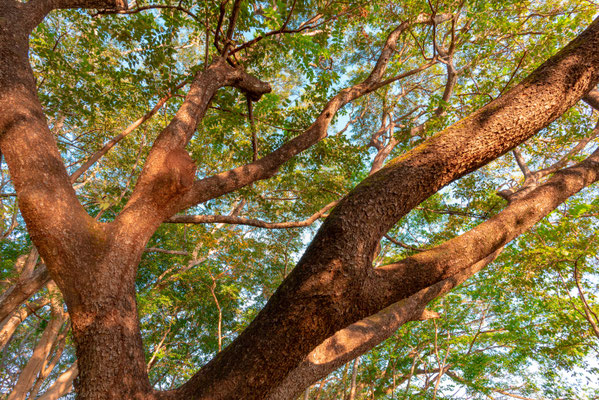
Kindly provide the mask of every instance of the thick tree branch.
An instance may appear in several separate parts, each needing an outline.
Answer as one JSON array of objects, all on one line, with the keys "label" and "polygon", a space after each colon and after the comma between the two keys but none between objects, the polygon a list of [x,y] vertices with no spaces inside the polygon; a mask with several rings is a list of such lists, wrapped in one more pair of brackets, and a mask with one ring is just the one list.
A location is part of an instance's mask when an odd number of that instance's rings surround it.
[{"label": "thick tree branch", "polygon": [[[369,298],[383,296],[385,290],[405,292],[401,285],[415,275],[426,275],[431,265],[435,264],[439,271],[448,271],[455,265],[449,275],[445,274],[441,280],[390,306],[374,315],[361,320],[337,332],[312,351],[300,365],[290,373],[272,395],[270,399],[290,399],[299,394],[303,388],[317,381],[350,360],[366,352],[388,337],[402,325],[410,320],[415,320],[431,300],[451,290],[494,260],[508,243],[548,214],[560,204],[578,191],[599,179],[599,149],[588,159],[574,167],[559,172],[549,181],[539,187],[518,203],[513,203],[495,217],[466,233],[439,246],[403,260],[399,263],[382,267],[374,271],[381,274],[379,283],[389,280],[387,285],[377,286],[377,292],[369,291],[364,295]],[[469,268],[462,268],[470,262],[474,262]],[[475,255],[463,253],[472,252],[473,247],[476,251]],[[401,270],[401,276],[391,276]],[[456,254],[466,255],[461,257]]]},{"label": "thick tree branch", "polygon": [[269,400],[288,400],[297,397],[303,388],[313,384],[344,364],[365,353],[395,333],[397,329],[407,322],[421,320],[430,318],[430,312],[424,308],[433,300],[447,293],[489,264],[500,254],[502,247],[480,261],[435,284],[423,289],[411,296],[396,303],[337,332],[314,349],[285,379],[270,395]]},{"label": "thick tree branch", "polygon": [[116,11],[125,10],[129,9],[127,0],[30,0],[24,4],[23,9],[28,22],[28,27],[30,31],[41,22],[47,14],[54,10],[63,9],[96,9]]},{"label": "thick tree branch", "polygon": [[512,202],[500,213],[469,231],[434,248],[407,258],[397,263],[374,269],[372,286],[377,288],[376,292],[368,291],[369,285],[365,286],[364,300],[382,304],[396,296],[418,290],[418,286],[426,282],[430,285],[446,278],[461,270],[463,266],[474,263],[497,249],[502,247],[527,230],[547,215],[568,198],[599,179],[599,148],[584,161],[572,167],[556,172],[552,178],[523,197]]},{"label": "thick tree branch", "polygon": [[[140,235],[147,236],[153,234],[154,230],[169,214],[173,214],[173,201],[189,190],[195,177],[195,165],[188,153],[184,149],[194,133],[199,122],[203,117],[214,95],[219,88],[226,86],[233,86],[244,92],[253,101],[259,100],[262,95],[271,91],[270,85],[248,74],[241,69],[229,66],[223,58],[217,58],[208,68],[197,73],[192,82],[189,91],[175,116],[168,125],[160,134],[154,143],[132,195],[124,209],[115,221],[115,226],[127,229],[143,231]],[[138,233],[128,232],[127,235],[138,235]],[[145,224],[138,224],[141,219]]]},{"label": "thick tree branch", "polygon": [[[470,265],[500,247],[500,239],[482,249],[475,247],[443,253],[443,259],[459,259],[461,264],[437,265],[432,263],[423,271],[400,265],[376,270],[371,269],[372,257],[381,238],[396,222],[418,204],[447,184],[498,157],[533,135],[561,115],[599,82],[599,18],[589,27],[561,51],[547,61],[521,83],[502,96],[463,120],[441,132],[406,154],[393,160],[381,170],[366,179],[335,207],[296,266],[273,295],[265,307],[240,336],[179,390],[179,394],[198,397],[209,394],[213,399],[240,397],[255,399],[276,386],[319,344],[340,329],[349,325],[456,273],[464,265]],[[540,195],[552,197],[548,202],[559,204],[559,194],[570,191],[575,192],[596,179],[596,172],[586,170],[595,160],[589,160],[582,166],[569,169],[551,179],[555,186],[544,187]],[[538,208],[529,219],[535,220],[549,211]],[[509,219],[519,227],[529,224],[522,221]],[[254,378],[249,384],[244,378],[250,372]],[[502,227],[494,226],[495,232],[502,232]],[[268,368],[274,362],[278,368]]]}]

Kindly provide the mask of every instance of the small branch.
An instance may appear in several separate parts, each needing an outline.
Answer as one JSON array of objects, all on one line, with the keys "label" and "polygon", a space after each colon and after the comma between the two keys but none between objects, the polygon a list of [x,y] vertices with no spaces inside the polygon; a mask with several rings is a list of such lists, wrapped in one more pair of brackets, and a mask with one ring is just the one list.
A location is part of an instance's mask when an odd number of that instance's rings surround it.
[{"label": "small branch", "polygon": [[282,222],[278,223],[274,222],[268,222],[260,220],[229,215],[176,215],[165,221],[167,223],[179,223],[194,224],[215,223],[219,223],[239,225],[245,225],[268,229],[284,229],[311,226],[310,225],[323,216],[339,202],[335,201],[328,204],[311,216],[303,221],[289,222]]},{"label": "small branch", "polygon": [[574,270],[573,274],[575,283],[579,294],[579,297],[583,305],[583,309],[585,318],[591,326],[596,337],[599,338],[599,328],[597,324],[599,321],[597,314],[591,308],[586,299],[580,280],[580,276],[579,271],[577,265],[578,259],[574,266]]},{"label": "small branch", "polygon": [[189,256],[189,253],[185,251],[175,250],[162,249],[162,248],[149,247],[144,250],[144,252],[155,252],[167,254],[176,255]]},{"label": "small branch", "polygon": [[96,14],[92,14],[92,16],[102,15],[107,14],[135,14],[143,11],[157,9],[171,9],[180,11],[189,16],[197,22],[204,24],[197,15],[188,9],[185,8],[180,5],[169,5],[153,4],[155,5],[150,5],[139,7],[133,9],[113,10],[99,10]]},{"label": "small branch", "polygon": [[383,236],[388,240],[392,242],[394,244],[409,250],[421,252],[429,249],[413,247],[395,239],[387,234]]},{"label": "small branch", "polygon": [[1,321],[8,316],[35,293],[41,289],[50,279],[50,276],[44,264],[38,267],[30,278],[23,281],[19,281],[14,285],[4,291],[0,297],[0,321]]},{"label": "small branch", "polygon": [[222,52],[219,45],[220,36],[222,29],[222,25],[226,11],[226,5],[228,1],[229,0],[221,0],[219,7],[219,15],[217,25],[215,32],[214,41],[214,45],[220,54],[222,54]]},{"label": "small branch", "polygon": [[188,82],[186,81],[180,83],[171,91],[168,94],[161,98],[151,110],[137,120],[132,123],[119,134],[106,143],[103,147],[90,156],[79,168],[70,175],[71,182],[73,183],[91,167],[96,162],[118,143],[136,129],[155,115],[164,105],[169,99],[175,95],[177,91],[185,85]]},{"label": "small branch", "polygon": [[222,57],[226,59],[229,55],[229,51],[231,47],[233,40],[233,36],[239,13],[241,4],[241,0],[234,0],[233,8],[230,16],[227,30],[226,37],[223,49],[221,53]]},{"label": "small branch", "polygon": [[254,120],[253,111],[252,99],[248,96],[246,96],[247,106],[251,132],[252,138],[251,142],[252,144],[252,153],[253,151],[252,160],[254,162],[256,162],[258,158],[258,145],[256,129]]},{"label": "small branch", "polygon": [[582,139],[565,155],[554,164],[539,171],[531,172],[527,166],[519,150],[515,149],[513,151],[517,162],[525,177],[525,181],[518,187],[511,188],[499,191],[496,194],[509,202],[521,197],[528,193],[538,185],[541,179],[562,169],[572,160],[572,158],[583,150],[589,142],[599,136],[599,120],[590,135]]},{"label": "small branch", "polygon": [[519,167],[523,173],[525,177],[525,178],[529,178],[532,174],[521,152],[518,148],[515,148],[512,152]]}]

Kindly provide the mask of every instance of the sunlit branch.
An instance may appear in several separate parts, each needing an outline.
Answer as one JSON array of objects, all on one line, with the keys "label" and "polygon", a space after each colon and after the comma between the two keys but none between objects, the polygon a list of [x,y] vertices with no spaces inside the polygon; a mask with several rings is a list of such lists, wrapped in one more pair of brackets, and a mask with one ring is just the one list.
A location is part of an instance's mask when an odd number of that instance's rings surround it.
[{"label": "sunlit branch", "polygon": [[502,252],[500,248],[480,261],[433,285],[423,289],[411,296],[386,308],[378,313],[363,319],[337,332],[314,349],[285,379],[270,396],[268,400],[282,400],[292,397],[289,393],[298,395],[302,389],[312,384],[349,361],[365,353],[384,340],[391,336],[400,326],[410,321],[437,318],[438,314],[425,310],[426,305],[436,298],[448,292],[482,269],[496,258]]},{"label": "sunlit branch", "polygon": [[164,222],[171,223],[201,224],[210,223],[222,223],[236,225],[244,225],[257,227],[267,229],[284,229],[311,226],[316,220],[322,217],[339,202],[335,201],[328,204],[312,215],[308,218],[302,221],[278,222],[268,222],[256,219],[225,215],[175,215]]},{"label": "sunlit branch", "polygon": [[175,5],[153,4],[155,5],[150,5],[138,7],[131,9],[109,10],[101,10],[95,15],[106,14],[135,14],[143,11],[157,9],[170,9],[180,11],[192,18],[196,21],[203,24],[203,22],[198,15],[194,13],[190,10],[179,5]]},{"label": "sunlit branch", "polygon": [[599,135],[599,120],[596,125],[589,135],[577,142],[578,143],[556,162],[550,166],[533,172],[529,168],[519,149],[513,149],[513,155],[525,178],[524,182],[520,186],[499,191],[496,194],[508,201],[512,201],[517,198],[523,196],[539,184],[542,179],[555,172],[565,167],[579,153],[594,139]]}]

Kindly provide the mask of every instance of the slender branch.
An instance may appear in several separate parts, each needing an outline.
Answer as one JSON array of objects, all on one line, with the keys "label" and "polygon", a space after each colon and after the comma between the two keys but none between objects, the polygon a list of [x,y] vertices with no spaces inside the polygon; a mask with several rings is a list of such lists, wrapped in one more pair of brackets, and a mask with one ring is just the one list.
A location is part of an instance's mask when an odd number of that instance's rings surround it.
[{"label": "slender branch", "polygon": [[37,400],[56,400],[62,397],[71,391],[73,387],[73,380],[77,377],[78,373],[78,368],[76,360],[68,369],[59,376],[56,380]]},{"label": "slender branch", "polygon": [[6,289],[0,297],[0,321],[3,321],[7,317],[23,303],[44,286],[50,280],[50,276],[44,264],[37,268],[31,277],[23,281],[18,282],[10,288]]},{"label": "slender branch", "polygon": [[525,177],[526,178],[531,177],[532,173],[528,167],[526,162],[523,157],[522,154],[519,149],[515,148],[512,152],[517,163]]},{"label": "slender branch", "polygon": [[32,314],[34,314],[40,309],[49,303],[50,300],[46,296],[27,303],[8,317],[3,320],[0,324],[0,350],[2,350],[10,340],[18,326]]},{"label": "slender branch", "polygon": [[241,4],[241,0],[234,0],[233,9],[232,9],[227,30],[225,42],[221,55],[226,59],[229,55],[229,51],[231,47],[234,33],[240,9]]},{"label": "slender branch", "polygon": [[175,250],[162,249],[162,248],[149,247],[144,250],[144,252],[155,252],[167,254],[188,256],[190,252],[185,251]]},{"label": "slender branch", "polygon": [[511,188],[499,191],[496,194],[508,201],[512,201],[517,198],[525,195],[531,190],[538,185],[539,181],[551,174],[567,166],[574,156],[581,152],[589,142],[599,136],[599,120],[595,127],[588,136],[582,139],[571,149],[555,163],[550,166],[537,171],[531,172],[523,158],[522,154],[518,149],[514,149],[513,153],[517,162],[525,177],[524,182],[518,187]]},{"label": "slender branch", "polygon": [[574,270],[573,274],[575,283],[579,294],[579,297],[583,305],[583,309],[585,318],[591,326],[596,337],[599,338],[599,328],[597,324],[599,320],[596,313],[592,309],[588,303],[585,296],[580,280],[580,276],[578,268],[577,263],[575,263]]},{"label": "slender branch", "polygon": [[177,90],[181,89],[188,81],[185,81],[180,83],[171,91],[160,99],[151,110],[137,120],[132,123],[119,134],[106,143],[103,147],[90,156],[79,168],[70,175],[71,182],[74,182],[82,175],[96,162],[118,143],[145,122],[152,118],[164,105],[171,98],[176,94]]},{"label": "slender branch", "polygon": [[226,5],[228,1],[229,0],[221,0],[219,7],[219,15],[217,25],[215,32],[214,41],[214,45],[219,52],[219,54],[222,54],[222,52],[219,45],[219,41],[222,27],[222,25],[226,11]]},{"label": "slender branch", "polygon": [[[330,21],[331,19],[326,20],[316,25],[304,24],[300,25],[297,29],[286,29],[289,22],[295,6],[297,0],[294,0],[293,4],[289,13],[284,23],[279,29],[268,32],[240,45],[232,50],[231,50],[230,54],[232,55],[240,51],[250,47],[262,40],[271,36],[282,34],[289,34],[300,33],[307,30],[313,29],[325,23]],[[309,19],[313,20],[314,18]]]},{"label": "slender branch", "polygon": [[198,15],[194,13],[190,10],[179,5],[170,5],[158,4],[154,4],[133,8],[135,9],[100,10],[94,15],[107,14],[135,14],[143,11],[157,9],[171,9],[180,11],[194,19],[196,21],[203,24],[204,22],[200,19]]},{"label": "slender branch", "polygon": [[175,215],[164,222],[171,223],[201,224],[208,223],[221,223],[239,225],[245,225],[268,229],[284,229],[311,226],[316,220],[322,217],[338,203],[337,201],[333,201],[325,206],[305,220],[301,221],[279,222],[268,222],[256,219],[240,217],[228,215]]}]

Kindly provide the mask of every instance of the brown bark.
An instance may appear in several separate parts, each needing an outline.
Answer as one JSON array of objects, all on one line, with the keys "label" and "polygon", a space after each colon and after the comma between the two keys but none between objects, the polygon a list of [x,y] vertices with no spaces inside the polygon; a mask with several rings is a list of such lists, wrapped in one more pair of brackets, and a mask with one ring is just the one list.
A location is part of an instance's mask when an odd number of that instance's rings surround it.
[{"label": "brown bark", "polygon": [[306,131],[283,145],[279,148],[254,162],[196,181],[190,189],[177,205],[175,210],[183,210],[192,206],[234,191],[256,181],[271,178],[285,162],[323,139],[327,136],[327,130],[332,120],[338,111],[350,102],[393,82],[411,76],[428,68],[434,64],[437,60],[432,60],[414,69],[389,78],[384,78],[389,62],[396,48],[397,42],[401,35],[413,24],[431,24],[430,16],[421,13],[414,21],[405,21],[389,34],[373,69],[367,78],[362,82],[342,90],[329,101],[315,121]]},{"label": "brown bark", "polygon": [[[179,390],[182,396],[219,399],[242,397],[248,399],[260,398],[281,383],[287,374],[315,347],[338,330],[455,273],[458,266],[431,266],[423,271],[410,268],[390,267],[380,271],[371,269],[371,260],[380,239],[397,221],[419,203],[447,184],[503,154],[531,136],[557,118],[593,87],[599,79],[599,20],[595,20],[587,30],[513,89],[465,119],[434,136],[422,145],[394,160],[360,184],[333,210],[295,268],[271,298],[266,306],[243,333]],[[396,287],[384,282],[383,277],[392,280]],[[450,257],[456,254],[455,250],[444,255]]]},{"label": "brown bark", "polygon": [[318,381],[354,358],[363,354],[391,336],[400,327],[409,321],[430,319],[439,317],[436,313],[432,313],[424,308],[430,301],[448,292],[490,263],[499,255],[500,251],[497,251],[473,265],[436,284],[421,290],[415,294],[392,305],[345,328],[338,331],[314,349],[285,379],[270,395],[269,400],[284,400],[291,399],[305,387]]},{"label": "brown bark", "polygon": [[[376,314],[361,320],[337,332],[313,350],[299,366],[291,372],[271,396],[271,400],[292,398],[304,387],[317,381],[353,358],[364,353],[391,335],[402,325],[411,320],[416,320],[431,300],[449,291],[483,268],[496,258],[504,246],[558,206],[562,202],[599,178],[599,151],[596,151],[591,157],[574,167],[557,172],[550,180],[529,193],[526,197],[512,203],[494,218],[481,224],[470,231],[435,248],[408,258],[399,263],[379,268],[385,274],[388,269],[407,265],[420,271],[428,268],[434,263],[441,269],[446,269],[450,265],[463,266],[483,255],[481,259],[468,268],[461,267],[455,273],[403,300],[390,306]],[[477,246],[478,256],[469,256],[467,252],[455,258],[447,252],[460,252]]]}]

